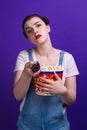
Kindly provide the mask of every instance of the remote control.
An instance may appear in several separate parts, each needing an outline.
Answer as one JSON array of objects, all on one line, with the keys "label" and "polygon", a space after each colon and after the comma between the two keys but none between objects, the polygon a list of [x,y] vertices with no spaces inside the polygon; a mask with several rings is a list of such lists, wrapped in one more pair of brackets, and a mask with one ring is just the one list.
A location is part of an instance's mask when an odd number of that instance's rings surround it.
[{"label": "remote control", "polygon": [[34,73],[38,71],[40,68],[40,64],[38,62],[35,64],[33,64],[31,68],[32,72],[34,72]]}]

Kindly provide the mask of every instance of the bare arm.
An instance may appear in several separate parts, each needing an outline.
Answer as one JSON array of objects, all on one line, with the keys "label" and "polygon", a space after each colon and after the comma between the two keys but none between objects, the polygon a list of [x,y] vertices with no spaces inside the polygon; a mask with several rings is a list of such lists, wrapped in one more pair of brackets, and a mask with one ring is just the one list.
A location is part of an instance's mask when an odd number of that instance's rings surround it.
[{"label": "bare arm", "polygon": [[75,102],[76,98],[76,76],[74,76],[66,78],[65,85],[64,84],[65,92],[61,94],[61,98],[64,103],[69,104],[73,104],[71,103]]},{"label": "bare arm", "polygon": [[19,100],[23,99],[26,95],[29,89],[31,80],[32,78],[33,77],[39,73],[41,71],[39,70],[38,72],[34,73],[31,71],[31,67],[30,66],[36,62],[29,62],[25,64],[25,67],[23,71],[20,70],[15,72],[14,83],[14,87],[13,92],[16,99]]},{"label": "bare arm", "polygon": [[14,90],[13,88],[14,95],[17,100],[20,100],[24,98],[29,88],[29,85],[32,77],[31,77],[24,72],[26,71],[17,71],[15,72],[14,85]]}]

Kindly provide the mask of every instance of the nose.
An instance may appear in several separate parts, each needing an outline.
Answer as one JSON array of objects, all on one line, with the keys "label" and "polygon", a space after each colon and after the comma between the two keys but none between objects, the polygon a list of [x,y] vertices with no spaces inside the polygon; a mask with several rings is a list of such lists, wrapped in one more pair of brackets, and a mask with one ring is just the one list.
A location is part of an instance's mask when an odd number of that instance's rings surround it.
[{"label": "nose", "polygon": [[34,33],[38,33],[38,29],[36,28],[34,28]]}]

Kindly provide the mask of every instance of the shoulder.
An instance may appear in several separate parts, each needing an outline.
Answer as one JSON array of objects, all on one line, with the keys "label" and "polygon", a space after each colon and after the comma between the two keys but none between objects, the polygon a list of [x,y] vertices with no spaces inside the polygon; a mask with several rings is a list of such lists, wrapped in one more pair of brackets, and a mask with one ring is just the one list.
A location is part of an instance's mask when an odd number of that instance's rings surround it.
[{"label": "shoulder", "polygon": [[69,60],[73,58],[73,55],[72,54],[68,52],[63,50],[58,50],[62,53],[64,53],[64,58],[67,60]]},{"label": "shoulder", "polygon": [[75,62],[75,60],[72,54],[69,52],[62,50],[59,51],[64,53],[64,61],[63,59],[64,63],[66,63],[68,65],[69,65]]},{"label": "shoulder", "polygon": [[23,56],[27,55],[28,51],[27,50],[23,50],[19,52],[18,56]]},{"label": "shoulder", "polygon": [[78,75],[79,73],[75,59],[72,54],[66,51],[64,51],[65,53],[64,52],[64,57],[63,66],[65,70],[65,74],[67,78],[68,77],[75,75]]},{"label": "shoulder", "polygon": [[69,59],[74,57],[73,56],[71,53],[70,53],[66,51],[64,51],[65,53],[65,58]]},{"label": "shoulder", "polygon": [[23,70],[26,63],[29,61],[28,54],[27,50],[23,50],[19,52],[17,57],[14,71],[21,70]]},{"label": "shoulder", "polygon": [[30,50],[31,49],[27,50],[23,50],[19,52],[18,56],[19,58],[28,59],[28,55],[29,51],[32,51],[32,49]]},{"label": "shoulder", "polygon": [[28,62],[29,61],[29,57],[30,53],[28,52],[32,52],[32,56],[33,54],[33,50],[35,49],[27,49],[29,50],[24,50],[20,51],[17,58],[20,59],[25,60],[23,61]]},{"label": "shoulder", "polygon": [[21,61],[26,63],[27,61],[28,63],[28,51],[27,50],[23,50],[19,52],[17,57],[17,61]]}]

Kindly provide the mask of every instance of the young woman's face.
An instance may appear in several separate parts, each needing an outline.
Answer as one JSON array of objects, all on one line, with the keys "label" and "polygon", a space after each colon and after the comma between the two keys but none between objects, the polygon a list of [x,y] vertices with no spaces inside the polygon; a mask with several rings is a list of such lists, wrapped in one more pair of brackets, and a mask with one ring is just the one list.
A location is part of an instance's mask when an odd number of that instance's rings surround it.
[{"label": "young woman's face", "polygon": [[50,30],[50,26],[45,24],[39,17],[34,17],[29,20],[27,20],[24,26],[25,32],[29,40],[33,43],[39,45],[37,44],[45,43],[49,35]]}]

